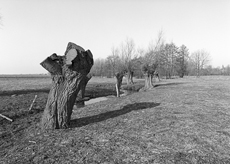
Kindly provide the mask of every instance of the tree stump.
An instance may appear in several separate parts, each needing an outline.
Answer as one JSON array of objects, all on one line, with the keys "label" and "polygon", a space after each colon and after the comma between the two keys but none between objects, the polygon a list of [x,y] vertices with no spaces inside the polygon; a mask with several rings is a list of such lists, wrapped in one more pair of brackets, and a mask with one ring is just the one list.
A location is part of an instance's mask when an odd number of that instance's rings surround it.
[{"label": "tree stump", "polygon": [[70,42],[68,45],[64,56],[57,56],[55,53],[43,61],[41,64],[45,69],[49,71],[52,77],[52,85],[48,97],[45,109],[42,117],[41,126],[42,129],[58,129],[69,128],[70,122],[73,106],[76,99],[78,93],[82,86],[84,80],[86,76],[89,72],[93,64],[93,58],[92,54],[89,50],[85,51],[82,47]]},{"label": "tree stump", "polygon": [[117,97],[120,97],[120,89],[121,87],[122,81],[124,74],[125,73],[120,72],[115,74],[116,80],[116,89]]}]

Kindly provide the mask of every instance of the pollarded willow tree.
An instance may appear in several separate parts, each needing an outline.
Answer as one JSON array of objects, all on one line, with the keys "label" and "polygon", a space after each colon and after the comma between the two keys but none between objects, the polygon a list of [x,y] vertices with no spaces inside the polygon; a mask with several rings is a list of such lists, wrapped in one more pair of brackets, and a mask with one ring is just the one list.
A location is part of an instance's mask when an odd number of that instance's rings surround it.
[{"label": "pollarded willow tree", "polygon": [[154,76],[155,71],[158,65],[157,62],[154,62],[150,63],[146,63],[142,65],[142,70],[145,80],[145,84],[144,88],[146,89],[150,89],[154,87],[152,81],[152,80]]},{"label": "pollarded willow tree", "polygon": [[122,82],[124,76],[127,75],[127,84],[133,84],[134,62],[135,52],[135,48],[134,41],[131,39],[127,39],[126,42],[121,44],[120,49],[113,47],[112,47],[111,51],[111,55],[106,58],[106,70],[109,76],[109,77],[114,76],[115,76],[116,80],[116,87],[117,97],[120,97],[120,90]]},{"label": "pollarded willow tree", "polygon": [[116,89],[117,97],[120,97],[120,90],[122,83],[123,78],[125,74],[125,72],[119,71],[121,72],[117,72],[115,75],[116,79]]},{"label": "pollarded willow tree", "polygon": [[[121,59],[119,55],[119,51],[118,48],[112,47],[111,50],[111,55],[110,55],[107,57],[105,63],[106,61],[106,65],[107,77],[111,77],[115,76],[117,72],[121,69],[122,65],[121,63]],[[123,67],[122,69],[124,69]]]},{"label": "pollarded willow tree", "polygon": [[133,60],[137,57],[136,55],[135,44],[133,39],[131,39],[127,38],[125,42],[121,44],[120,51],[121,64],[122,64],[125,70],[124,69],[127,79],[127,84],[130,85],[128,84],[132,84],[134,83],[133,81],[134,71],[135,67],[134,69],[134,64]]},{"label": "pollarded willow tree", "polygon": [[161,30],[158,34],[158,37],[155,44],[149,46],[149,49],[147,53],[145,53],[144,58],[143,56],[142,63],[143,63],[141,69],[145,78],[145,84],[144,88],[147,89],[151,89],[154,87],[153,84],[152,80],[157,69],[161,62],[161,55],[164,48],[163,32]]},{"label": "pollarded willow tree", "polygon": [[84,83],[84,81],[91,68],[93,64],[93,58],[92,54],[89,50],[85,51],[82,47],[70,42],[68,45],[64,56],[58,56],[54,54],[44,60],[41,64],[45,69],[49,71],[52,77],[52,85],[49,93],[48,98],[44,112],[42,118],[41,125],[42,129],[52,129],[67,128],[70,126],[70,122],[73,106],[75,102],[78,93]]}]

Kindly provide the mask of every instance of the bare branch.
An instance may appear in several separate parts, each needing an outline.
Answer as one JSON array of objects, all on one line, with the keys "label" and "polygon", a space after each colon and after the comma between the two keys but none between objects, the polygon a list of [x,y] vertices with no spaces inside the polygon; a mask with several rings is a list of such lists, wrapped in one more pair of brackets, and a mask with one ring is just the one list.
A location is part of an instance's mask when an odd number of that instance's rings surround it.
[{"label": "bare branch", "polygon": [[155,52],[159,50],[159,49],[164,43],[165,42],[164,39],[163,31],[161,29],[158,33],[157,39],[155,40],[155,44],[152,40],[152,42],[150,42],[148,49],[150,51],[151,51]]},{"label": "bare branch", "polygon": [[36,94],[29,108],[29,112],[32,108],[34,103],[35,103],[37,96]]},{"label": "bare branch", "polygon": [[13,120],[12,119],[1,114],[0,113],[0,117],[7,119],[9,121],[13,122]]}]

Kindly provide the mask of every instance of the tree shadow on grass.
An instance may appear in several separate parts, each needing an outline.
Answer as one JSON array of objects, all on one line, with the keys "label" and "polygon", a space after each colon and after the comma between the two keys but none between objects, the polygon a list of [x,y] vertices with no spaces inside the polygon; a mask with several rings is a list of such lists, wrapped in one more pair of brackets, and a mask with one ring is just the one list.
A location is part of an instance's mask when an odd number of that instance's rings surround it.
[{"label": "tree shadow on grass", "polygon": [[86,126],[86,125],[99,122],[104,121],[108,119],[117,117],[128,113],[132,111],[143,110],[141,109],[152,108],[160,105],[160,103],[142,102],[143,103],[139,103],[129,104],[118,110],[110,111],[103,113],[101,113],[97,115],[85,117],[77,119],[71,120],[70,125],[71,128]]},{"label": "tree shadow on grass", "polygon": [[177,82],[179,83],[167,83],[159,84],[155,84],[154,87],[166,86],[177,85],[184,84],[181,82]]}]

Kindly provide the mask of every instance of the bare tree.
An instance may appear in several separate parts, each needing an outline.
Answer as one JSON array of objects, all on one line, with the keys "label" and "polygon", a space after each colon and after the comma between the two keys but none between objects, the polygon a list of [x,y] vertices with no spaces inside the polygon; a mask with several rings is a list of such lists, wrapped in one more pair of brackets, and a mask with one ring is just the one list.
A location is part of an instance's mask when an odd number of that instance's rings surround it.
[{"label": "bare tree", "polygon": [[111,77],[115,76],[115,73],[117,73],[120,65],[121,65],[121,62],[119,54],[119,50],[116,48],[112,47],[111,50],[111,55],[110,55],[106,58],[107,70],[105,71],[109,72],[107,71],[111,72],[109,73]]},{"label": "bare tree", "polygon": [[201,73],[201,69],[202,71],[207,64],[208,66],[208,64],[210,61],[210,54],[204,50],[198,50],[194,52],[193,52],[191,56],[191,58],[195,65],[196,73],[197,77],[199,77]]},{"label": "bare tree", "polygon": [[164,44],[163,33],[164,32],[160,31],[156,40],[155,44],[150,44],[148,51],[143,58],[142,72],[143,72],[145,79],[145,89],[149,89],[153,88],[152,80],[154,76],[154,74],[161,61],[161,57],[162,51],[164,47]]},{"label": "bare tree", "polygon": [[118,53],[120,53],[118,48],[116,48],[112,47],[111,51],[112,51],[110,56],[107,57],[107,62],[110,66],[110,69],[112,69],[112,76],[115,76],[116,80],[116,86],[115,84],[117,95],[117,97],[120,97],[120,89],[122,84],[123,76],[124,76],[126,72],[126,68],[124,64],[124,61],[123,63],[121,58],[122,56]]},{"label": "bare tree", "polygon": [[127,38],[125,42],[121,44],[120,49],[112,47],[111,51],[111,55],[107,57],[106,61],[107,65],[107,72],[112,72],[112,76],[115,76],[116,78],[116,85],[117,97],[120,97],[120,88],[122,83],[123,77],[126,73],[127,77],[127,84],[129,84],[133,83],[134,68],[135,66],[134,62],[136,59],[135,49],[135,45],[133,40]]},{"label": "bare tree", "polygon": [[178,47],[173,43],[167,44],[169,43],[165,44],[163,48],[163,52],[161,54],[161,63],[163,63],[162,66],[164,68],[165,72],[166,78],[170,78],[175,75],[176,67],[176,62],[178,51]]},{"label": "bare tree", "polygon": [[133,64],[132,60],[136,57],[135,48],[135,44],[133,40],[134,39],[131,39],[127,38],[125,42],[121,44],[121,49],[120,54],[121,60],[127,74],[127,84],[133,84],[133,77],[134,71]]},{"label": "bare tree", "polygon": [[185,45],[181,45],[183,46],[180,46],[178,53],[177,60],[176,58],[177,64],[177,72],[179,75],[179,77],[183,78],[187,70],[187,61],[189,54],[189,52],[186,46]]},{"label": "bare tree", "polygon": [[115,74],[116,80],[116,87],[115,85],[116,89],[117,97],[120,97],[120,90],[122,83],[123,77],[125,73],[121,71],[122,72],[118,72]]}]

